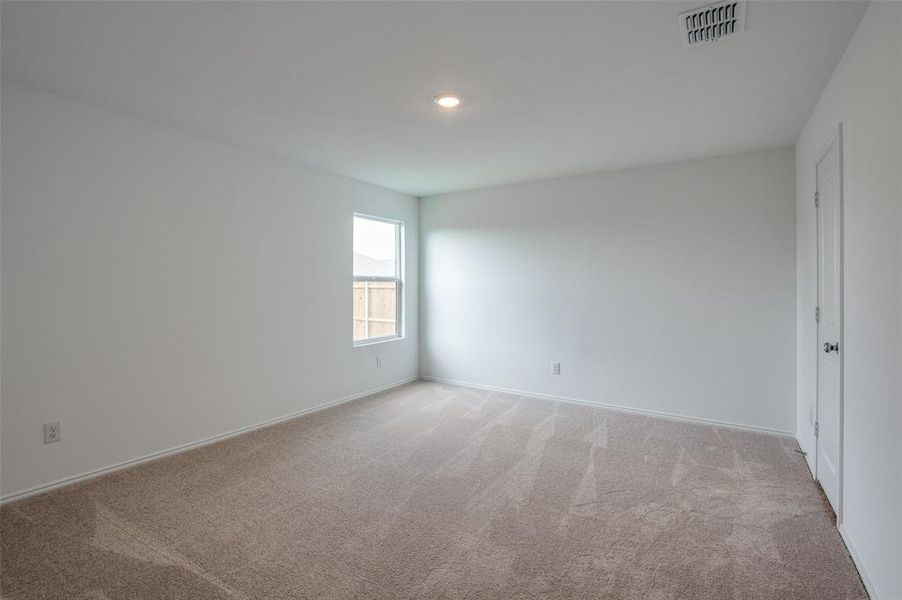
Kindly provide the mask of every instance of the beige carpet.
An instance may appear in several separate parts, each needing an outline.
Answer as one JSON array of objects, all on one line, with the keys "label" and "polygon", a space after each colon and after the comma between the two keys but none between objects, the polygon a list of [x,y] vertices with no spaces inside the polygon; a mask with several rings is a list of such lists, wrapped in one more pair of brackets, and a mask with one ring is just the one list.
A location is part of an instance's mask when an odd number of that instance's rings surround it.
[{"label": "beige carpet", "polygon": [[420,382],[382,394],[1,508],[2,592],[5,599],[55,599],[435,598],[834,599],[867,597],[822,497],[792,439],[626,414],[583,406]]}]

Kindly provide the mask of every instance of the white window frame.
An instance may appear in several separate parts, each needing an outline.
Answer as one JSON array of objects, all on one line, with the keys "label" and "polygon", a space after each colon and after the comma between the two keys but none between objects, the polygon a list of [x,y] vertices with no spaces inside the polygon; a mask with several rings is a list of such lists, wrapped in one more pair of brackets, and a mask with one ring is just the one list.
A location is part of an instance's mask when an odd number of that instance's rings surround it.
[{"label": "white window frame", "polygon": [[[392,282],[396,283],[396,329],[395,334],[373,338],[367,338],[360,340],[352,340],[354,347],[364,346],[397,340],[404,338],[404,324],[403,281],[404,267],[403,262],[404,252],[403,248],[404,242],[404,222],[379,216],[360,213],[354,213],[352,218],[359,218],[388,223],[395,226],[395,277],[379,276],[357,276],[353,274],[353,241],[352,245],[352,275],[353,283]],[[369,299],[368,289],[364,289],[365,321],[369,321],[368,303]],[[353,323],[353,308],[352,310],[352,325]]]}]

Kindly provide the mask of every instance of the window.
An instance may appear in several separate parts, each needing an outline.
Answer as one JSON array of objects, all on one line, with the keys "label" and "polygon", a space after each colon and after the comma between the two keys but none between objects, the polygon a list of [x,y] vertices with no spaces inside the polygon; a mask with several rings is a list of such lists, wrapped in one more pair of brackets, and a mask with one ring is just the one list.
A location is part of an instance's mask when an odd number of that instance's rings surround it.
[{"label": "window", "polygon": [[396,221],[354,214],[353,223],[353,340],[356,345],[401,337],[402,317],[401,244],[402,236],[402,224]]}]

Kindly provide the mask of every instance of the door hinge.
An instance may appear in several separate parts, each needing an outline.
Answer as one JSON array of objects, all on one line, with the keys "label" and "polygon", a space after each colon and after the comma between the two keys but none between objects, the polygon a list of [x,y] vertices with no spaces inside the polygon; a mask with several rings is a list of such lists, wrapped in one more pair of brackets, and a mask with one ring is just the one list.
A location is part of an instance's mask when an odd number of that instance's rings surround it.
[{"label": "door hinge", "polygon": [[814,205],[816,209],[819,205],[819,192],[816,191],[814,194]]},{"label": "door hinge", "polygon": [[820,321],[820,308],[818,305],[815,310],[815,321],[819,323]]},{"label": "door hinge", "polygon": [[815,437],[819,437],[819,422],[815,422],[814,427],[814,433]]}]

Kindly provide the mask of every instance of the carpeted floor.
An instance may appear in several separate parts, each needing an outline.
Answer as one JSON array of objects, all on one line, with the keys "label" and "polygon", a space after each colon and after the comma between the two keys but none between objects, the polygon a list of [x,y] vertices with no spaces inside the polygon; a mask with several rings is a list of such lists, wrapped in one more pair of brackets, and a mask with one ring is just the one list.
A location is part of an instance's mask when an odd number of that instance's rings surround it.
[{"label": "carpeted floor", "polygon": [[3,507],[0,511],[2,594],[4,599],[85,599],[407,598],[802,599],[818,600],[867,598],[832,518],[792,439],[615,412],[596,408],[418,381],[379,395]]}]

